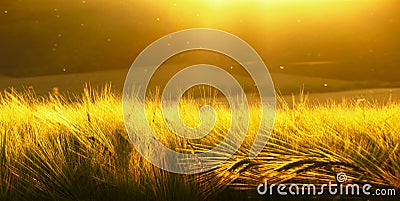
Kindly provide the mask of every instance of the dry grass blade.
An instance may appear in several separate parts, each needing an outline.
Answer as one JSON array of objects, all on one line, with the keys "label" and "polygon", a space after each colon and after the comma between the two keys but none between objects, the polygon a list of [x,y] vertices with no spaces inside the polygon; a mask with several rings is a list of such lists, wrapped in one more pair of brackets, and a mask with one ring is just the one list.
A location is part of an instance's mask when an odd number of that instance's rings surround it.
[{"label": "dry grass blade", "polygon": [[[346,101],[340,104],[334,102],[324,105],[310,105],[306,95],[290,104],[283,101],[281,96],[273,131],[264,149],[255,159],[249,159],[248,154],[258,127],[237,124],[233,128],[242,133],[247,130],[247,136],[241,147],[231,156],[226,152],[233,151],[237,139],[228,140],[211,157],[195,158],[180,163],[189,163],[194,168],[203,169],[209,167],[216,168],[198,175],[178,175],[166,172],[153,166],[135,150],[125,130],[121,101],[108,85],[102,90],[97,90],[87,87],[82,95],[71,98],[53,92],[47,97],[38,97],[31,91],[20,93],[13,90],[0,94],[0,156],[1,200],[28,200],[32,199],[45,200],[125,200],[133,198],[139,200],[218,200],[218,196],[231,188],[243,190],[253,189],[265,179],[273,183],[312,183],[319,184],[334,181],[337,172],[346,172],[350,182],[369,183],[379,186],[400,188],[400,154],[399,150],[400,138],[400,105],[394,101],[383,105],[368,102]],[[219,120],[215,125],[209,136],[194,140],[186,140],[178,137],[166,126],[159,103],[155,97],[149,97],[148,112],[149,122],[134,122],[139,126],[149,123],[160,140],[167,146],[183,153],[193,154],[206,152],[220,144],[230,126],[230,109],[215,104]],[[182,120],[193,126],[199,124],[198,113],[193,113],[199,106],[195,98],[182,101]],[[259,107],[250,104],[250,113],[259,114]],[[219,160],[229,158],[226,162],[221,164]],[[160,157],[160,153],[153,153],[154,157]],[[144,132],[139,127],[135,132]]]}]

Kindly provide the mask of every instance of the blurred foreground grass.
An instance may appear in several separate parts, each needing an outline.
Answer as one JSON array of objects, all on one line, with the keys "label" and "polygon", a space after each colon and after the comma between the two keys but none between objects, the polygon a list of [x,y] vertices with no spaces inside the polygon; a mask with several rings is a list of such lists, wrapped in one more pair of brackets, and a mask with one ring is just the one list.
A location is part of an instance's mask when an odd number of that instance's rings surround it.
[{"label": "blurred foreground grass", "polygon": [[[254,194],[256,186],[266,178],[271,183],[304,183],[325,184],[330,181],[334,182],[337,172],[346,172],[350,183],[369,183],[377,187],[400,188],[400,182],[400,104],[390,101],[385,104],[378,104],[361,100],[345,100],[340,103],[333,102],[321,105],[312,105],[307,103],[307,97],[303,96],[289,105],[282,100],[279,101],[274,130],[262,153],[256,159],[247,159],[247,153],[252,144],[247,140],[229,161],[212,171],[196,175],[179,175],[163,171],[151,165],[135,151],[126,133],[122,115],[121,98],[107,86],[103,90],[97,91],[87,88],[82,96],[73,98],[60,95],[55,91],[45,98],[36,96],[33,91],[18,92],[14,91],[2,93],[0,97],[0,200],[187,200],[262,199]],[[214,138],[205,138],[201,143],[193,141],[186,150],[201,152],[219,143],[218,138],[224,136],[229,112],[224,106],[219,106],[216,113],[223,118],[213,129]],[[161,113],[149,107],[149,114],[157,116],[153,118],[153,128],[164,143],[176,146],[186,144],[169,137],[171,133],[163,128]],[[188,100],[181,106],[189,111],[197,107],[194,100]],[[186,124],[198,125],[196,117],[189,114],[184,119]],[[232,192],[254,192],[241,194],[232,198]],[[252,107],[252,112],[257,113],[257,107]]]}]

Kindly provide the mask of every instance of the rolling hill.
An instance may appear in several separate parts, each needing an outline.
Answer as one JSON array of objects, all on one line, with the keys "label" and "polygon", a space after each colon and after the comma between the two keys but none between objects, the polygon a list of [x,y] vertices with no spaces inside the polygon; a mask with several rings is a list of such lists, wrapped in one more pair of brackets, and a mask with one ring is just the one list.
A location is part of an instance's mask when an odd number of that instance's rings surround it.
[{"label": "rolling hill", "polygon": [[[347,81],[331,79],[292,75],[286,75],[282,73],[271,73],[277,92],[285,96],[290,103],[292,95],[298,95],[303,88],[304,92],[310,94],[310,98],[314,101],[325,101],[329,99],[340,101],[342,97],[353,98],[366,97],[366,98],[383,100],[388,98],[390,94],[395,98],[400,98],[400,83],[387,83],[383,82],[377,83],[371,83],[359,81]],[[16,78],[4,76],[0,76],[0,91],[9,90],[13,88],[21,91],[30,87],[33,88],[38,95],[45,95],[52,92],[55,87],[60,93],[81,94],[86,83],[95,88],[100,88],[107,84],[111,84],[113,89],[121,93],[128,70],[121,69],[119,70],[112,70],[87,73],[66,73],[58,75],[51,75],[22,78]],[[239,79],[247,80],[247,77],[239,77]]]}]

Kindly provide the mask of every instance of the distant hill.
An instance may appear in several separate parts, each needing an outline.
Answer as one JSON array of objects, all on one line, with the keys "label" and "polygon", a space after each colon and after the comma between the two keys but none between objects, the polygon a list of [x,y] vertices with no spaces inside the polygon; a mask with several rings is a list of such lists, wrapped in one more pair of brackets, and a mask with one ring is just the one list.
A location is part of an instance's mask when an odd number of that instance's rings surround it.
[{"label": "distant hill", "polygon": [[[13,88],[22,91],[28,87],[32,87],[38,95],[43,95],[47,94],[56,88],[62,93],[68,93],[81,94],[85,85],[88,84],[95,88],[100,88],[107,84],[111,84],[113,89],[119,92],[122,92],[126,76],[129,71],[121,69],[119,70],[112,70],[87,73],[67,73],[56,75],[51,75],[21,78],[15,78],[3,76],[0,76],[0,91],[6,90]],[[278,93],[286,95],[298,94],[302,89],[307,93],[321,93],[345,91],[376,88],[400,87],[400,82],[375,82],[375,83],[359,81],[347,81],[323,78],[312,77],[292,75],[288,75],[280,73],[272,73],[271,75]],[[239,75],[238,80],[246,82],[250,78]],[[164,79],[168,79],[168,77],[160,77],[156,80],[156,86]]]}]

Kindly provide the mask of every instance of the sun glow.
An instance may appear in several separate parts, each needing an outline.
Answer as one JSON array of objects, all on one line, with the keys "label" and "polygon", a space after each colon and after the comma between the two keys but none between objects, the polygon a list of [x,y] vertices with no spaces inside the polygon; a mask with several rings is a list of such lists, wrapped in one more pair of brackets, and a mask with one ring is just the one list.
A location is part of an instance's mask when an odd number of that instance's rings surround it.
[{"label": "sun glow", "polygon": [[295,18],[295,22],[302,22],[301,18],[311,18],[318,19],[348,18],[349,22],[353,18],[360,14],[360,12],[365,12],[369,13],[371,9],[378,9],[383,3],[372,0],[252,0],[248,1],[242,0],[214,0],[192,1],[178,0],[171,3],[151,3],[165,13],[174,18],[186,21],[190,24],[199,24],[205,26],[215,25],[228,26],[233,23],[242,22],[246,18],[254,22],[265,23],[286,23],[284,19]]}]

